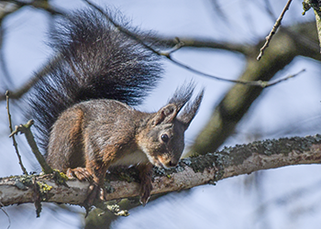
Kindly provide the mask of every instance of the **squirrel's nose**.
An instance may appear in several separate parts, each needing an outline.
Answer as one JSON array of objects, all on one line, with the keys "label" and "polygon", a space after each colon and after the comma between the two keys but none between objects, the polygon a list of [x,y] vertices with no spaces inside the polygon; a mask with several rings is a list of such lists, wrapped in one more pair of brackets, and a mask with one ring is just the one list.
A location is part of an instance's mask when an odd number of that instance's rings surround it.
[{"label": "squirrel's nose", "polygon": [[179,161],[175,159],[171,159],[173,160],[170,160],[168,164],[170,166],[168,167],[173,167],[177,166],[178,162]]},{"label": "squirrel's nose", "polygon": [[179,161],[179,159],[175,158],[169,158],[167,157],[164,161],[164,158],[160,157],[158,158],[160,163],[161,163],[164,168],[172,168],[176,166],[177,166],[177,165]]}]

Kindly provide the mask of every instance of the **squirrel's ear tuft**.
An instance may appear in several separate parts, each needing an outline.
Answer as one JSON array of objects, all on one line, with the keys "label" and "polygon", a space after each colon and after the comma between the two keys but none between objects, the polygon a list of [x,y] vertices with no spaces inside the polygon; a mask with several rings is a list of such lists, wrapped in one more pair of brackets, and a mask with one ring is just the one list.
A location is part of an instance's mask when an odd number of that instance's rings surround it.
[{"label": "squirrel's ear tuft", "polygon": [[202,100],[204,92],[204,90],[202,90],[198,95],[192,102],[188,102],[180,113],[180,114],[177,119],[183,123],[184,123],[185,128],[186,130],[195,116],[198,110]]},{"label": "squirrel's ear tuft", "polygon": [[160,124],[171,123],[176,117],[178,113],[178,110],[176,105],[172,104],[169,104],[163,107],[156,113],[154,118],[153,119],[153,125],[155,125],[155,126]]},{"label": "squirrel's ear tuft", "polygon": [[193,82],[189,82],[191,83],[186,83],[179,88],[177,88],[174,94],[170,100],[169,100],[168,104],[175,104],[177,107],[178,112],[183,108],[186,103],[190,100],[193,94],[194,88],[195,86]]}]

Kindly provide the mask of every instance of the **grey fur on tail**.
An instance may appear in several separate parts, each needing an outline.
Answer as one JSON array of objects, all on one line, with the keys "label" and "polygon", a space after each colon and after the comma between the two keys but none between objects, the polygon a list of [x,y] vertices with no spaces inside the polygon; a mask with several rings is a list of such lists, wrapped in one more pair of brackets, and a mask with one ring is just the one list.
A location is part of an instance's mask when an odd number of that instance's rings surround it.
[{"label": "grey fur on tail", "polygon": [[[41,78],[31,92],[29,99],[31,108],[28,116],[34,119],[36,128],[39,130],[38,138],[42,147],[46,149],[51,128],[53,124],[64,110],[79,102],[94,99],[114,99],[132,105],[139,104],[150,90],[156,86],[162,72],[162,68],[159,62],[159,57],[134,40],[128,37],[116,29],[98,12],[88,9],[84,11],[77,11],[60,19],[59,23],[56,29],[50,34],[51,38],[50,45],[56,53],[63,57],[53,65],[49,67],[49,74]],[[128,22],[117,11],[117,16],[114,20],[128,29],[139,34],[143,40],[146,34],[139,32],[137,28],[130,27]]]}]

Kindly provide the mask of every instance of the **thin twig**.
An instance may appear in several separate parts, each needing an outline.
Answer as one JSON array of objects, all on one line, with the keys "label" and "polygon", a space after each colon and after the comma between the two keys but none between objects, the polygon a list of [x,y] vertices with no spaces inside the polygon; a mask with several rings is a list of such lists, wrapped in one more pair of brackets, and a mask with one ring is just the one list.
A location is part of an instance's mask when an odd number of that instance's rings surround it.
[{"label": "thin twig", "polygon": [[37,177],[35,176],[32,178],[33,188],[34,191],[32,197],[33,195],[33,200],[36,210],[36,216],[37,218],[40,217],[40,214],[42,210],[41,198],[41,194],[39,184],[37,182]]},{"label": "thin twig", "polygon": [[[60,62],[63,57],[62,53],[58,53],[58,54],[46,63],[29,81],[16,91],[10,93],[10,98],[13,99],[18,99],[20,98],[34,86],[38,81],[40,79],[49,73],[52,68],[58,63]],[[0,94],[0,101],[4,100],[5,98],[5,96],[1,96]]]},{"label": "thin twig", "polygon": [[[162,56],[166,57],[168,59],[174,64],[181,67],[200,75],[210,78],[223,81],[228,82],[246,85],[253,86],[265,87],[275,85],[275,82],[271,85],[266,82],[260,81],[252,81],[232,80],[205,73],[193,68],[186,65],[172,58],[171,54],[181,48],[181,47],[190,46],[192,45],[190,44],[187,45],[185,41],[180,40],[179,44],[174,47],[170,52],[160,52],[149,46],[149,45],[145,44],[143,40],[137,35],[124,28],[118,24],[110,17],[103,10],[93,3],[87,0],[83,0],[89,5],[98,11],[120,31],[138,42],[147,49],[156,54]],[[11,92],[11,99],[18,99],[28,91],[38,80],[49,72],[51,68],[57,64],[63,58],[60,52],[55,57],[50,60],[30,81],[15,92]],[[0,96],[0,101],[5,100],[5,96]],[[204,44],[200,47],[204,47],[208,44]],[[12,1],[12,2],[18,2],[22,4],[20,1]],[[220,49],[220,46],[216,47]],[[229,50],[233,50],[230,47]],[[11,1],[7,0],[9,3]]]},{"label": "thin twig", "polygon": [[175,60],[170,56],[165,56],[169,59],[174,63],[177,65],[190,71],[206,77],[213,78],[222,81],[230,82],[234,83],[241,84],[249,86],[255,86],[263,88],[267,88],[268,87],[273,86],[281,82],[285,81],[298,75],[305,71],[305,69],[303,69],[299,72],[295,74],[287,76],[287,77],[280,79],[270,83],[267,81],[257,80],[259,81],[249,81],[235,80],[227,79],[219,77],[205,73],[191,67],[185,65],[176,60]]},{"label": "thin twig", "polygon": [[277,84],[283,81],[285,81],[291,78],[295,77],[300,74],[306,71],[307,70],[303,69],[302,70],[295,74],[290,75],[286,77],[275,81],[267,84],[268,85],[264,87],[269,87]]},{"label": "thin twig", "polygon": [[4,214],[5,214],[8,219],[8,225],[7,229],[9,229],[11,225],[11,221],[10,217],[7,212],[3,209],[4,206],[2,202],[0,202],[0,208]]},{"label": "thin twig", "polygon": [[[105,11],[95,4],[88,0],[82,0],[85,2],[90,6],[98,11],[110,22],[120,31],[141,44],[144,47],[154,53],[158,55],[166,57],[169,60],[176,65],[186,69],[190,71],[199,75],[218,80],[228,82],[246,85],[251,86],[256,86],[264,88],[271,86],[272,86],[278,83],[286,80],[295,76],[299,74],[300,73],[290,76],[292,77],[287,77],[284,79],[279,80],[272,83],[268,83],[267,81],[252,81],[234,80],[223,78],[202,72],[196,69],[186,65],[172,58],[171,53],[181,48],[181,47],[185,45],[179,42],[178,46],[174,47],[172,51],[168,52],[160,52],[156,50],[150,46],[145,43],[140,37],[121,26],[112,19]],[[277,22],[280,23],[282,19],[281,17],[280,21],[278,18]],[[287,5],[292,1],[290,0],[289,1]],[[284,14],[283,12],[282,16],[282,18]],[[276,26],[275,31],[277,28]]]},{"label": "thin twig", "polygon": [[136,41],[137,41],[147,49],[154,53],[158,55],[160,55],[160,53],[145,43],[140,37],[126,29],[119,24],[114,21],[105,11],[95,4],[87,0],[82,0],[85,2],[90,6],[99,12],[110,22],[120,31]]},{"label": "thin twig", "polygon": [[160,55],[167,56],[168,56],[177,51],[180,49],[185,46],[184,42],[183,42],[177,37],[175,37],[175,42],[176,44],[168,51],[162,51],[161,50]]},{"label": "thin twig", "polygon": [[269,34],[266,38],[266,41],[262,48],[261,47],[260,52],[257,58],[259,61],[264,54],[265,49],[267,48],[273,36],[274,35],[281,24],[281,22],[285,13],[288,9],[292,0],[288,0],[287,4],[286,5],[281,13],[281,14],[277,20],[276,21],[272,29]]},{"label": "thin twig", "polygon": [[[319,192],[321,186],[321,182],[320,180],[318,181],[313,183],[307,186],[306,185],[303,187],[293,190],[278,197],[270,199],[267,201],[258,205],[257,210],[256,208],[255,213],[260,212],[262,212],[262,210],[266,210],[268,208],[272,205],[284,205],[295,200],[296,199],[307,197],[307,196],[313,194],[311,193]],[[258,218],[256,218],[256,221],[261,220]]]},{"label": "thin twig", "polygon": [[[17,143],[15,139],[15,136],[12,136],[13,144],[13,145],[15,149],[16,154],[18,158],[20,166],[22,170],[23,174],[27,175],[28,173],[22,162],[21,156],[19,152]],[[9,123],[10,132],[13,132],[12,123],[12,122],[9,106],[9,91],[7,91],[5,95],[6,96],[7,108],[6,106],[7,110],[7,111]]]},{"label": "thin twig", "polygon": [[15,4],[18,6],[18,10],[19,9],[25,6],[31,6],[37,8],[42,9],[50,13],[50,14],[57,15],[63,15],[65,14],[61,11],[59,11],[46,1],[32,0],[34,1],[28,1],[10,0],[2,0],[3,2],[7,2]]},{"label": "thin twig", "polygon": [[29,120],[26,124],[22,125],[16,126],[14,131],[11,133],[9,137],[12,137],[19,132],[24,133],[28,143],[32,150],[32,151],[37,159],[42,168],[44,173],[46,174],[53,173],[54,171],[46,162],[43,156],[40,152],[38,147],[34,139],[34,137],[30,129],[34,122],[32,121],[34,120]]},{"label": "thin twig", "polygon": [[[321,2],[319,1],[305,0],[302,2],[303,6],[303,11],[302,15],[305,15],[306,11],[307,11],[312,7],[314,11],[316,23],[318,35],[319,43],[319,47],[321,47],[321,8],[320,10]],[[320,52],[321,54],[321,50],[320,48]]]},{"label": "thin twig", "polygon": [[0,19],[0,52],[0,64],[2,69],[4,81],[10,85],[13,86],[13,81],[12,83],[11,77],[9,71],[5,62],[5,58],[3,44],[3,40],[5,32],[5,31],[4,27],[2,23],[2,19]]}]

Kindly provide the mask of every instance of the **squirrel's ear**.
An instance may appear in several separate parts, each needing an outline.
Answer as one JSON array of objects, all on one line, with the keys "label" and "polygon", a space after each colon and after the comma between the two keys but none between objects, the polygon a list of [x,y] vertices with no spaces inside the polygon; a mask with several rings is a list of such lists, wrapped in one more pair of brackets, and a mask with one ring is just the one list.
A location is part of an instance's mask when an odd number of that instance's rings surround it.
[{"label": "squirrel's ear", "polygon": [[153,125],[157,125],[161,123],[169,123],[173,121],[176,117],[178,112],[177,106],[173,104],[168,104],[162,108],[156,113],[154,118],[153,119]]},{"label": "squirrel's ear", "polygon": [[202,90],[198,95],[194,101],[190,102],[185,106],[184,110],[180,112],[180,114],[177,119],[183,123],[185,127],[186,130],[195,116],[198,110],[202,100],[204,92],[204,90]]}]

